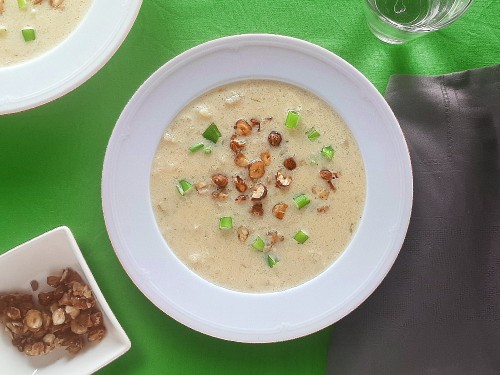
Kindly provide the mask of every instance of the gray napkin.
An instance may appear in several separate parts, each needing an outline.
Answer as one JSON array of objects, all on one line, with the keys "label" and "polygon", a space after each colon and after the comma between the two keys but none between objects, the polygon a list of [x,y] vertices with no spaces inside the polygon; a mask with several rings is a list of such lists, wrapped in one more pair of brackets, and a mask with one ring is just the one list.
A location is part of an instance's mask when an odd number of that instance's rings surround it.
[{"label": "gray napkin", "polygon": [[408,143],[414,175],[414,204],[409,228],[404,245],[392,269],[377,290],[355,311],[333,326],[326,373],[330,375],[386,375],[399,374],[480,375],[500,375],[500,65],[492,67],[433,77],[397,76],[391,77],[385,97],[399,121]]}]

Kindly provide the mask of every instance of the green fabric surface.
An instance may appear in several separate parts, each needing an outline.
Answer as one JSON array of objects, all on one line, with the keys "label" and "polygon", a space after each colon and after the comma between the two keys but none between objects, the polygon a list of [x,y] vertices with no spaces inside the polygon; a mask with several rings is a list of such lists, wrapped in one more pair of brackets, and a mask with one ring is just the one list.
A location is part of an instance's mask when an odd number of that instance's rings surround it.
[{"label": "green fabric surface", "polygon": [[292,36],[313,42],[339,55],[358,69],[382,92],[391,74],[439,74],[492,65],[500,62],[500,0],[476,0],[463,17],[447,28],[404,45],[396,46],[384,44],[371,35],[364,22],[361,0],[330,1],[326,0],[225,1],[191,0],[145,0],[133,29],[113,58],[91,79],[64,97],[36,109],[0,117],[0,253],[57,226],[66,225],[73,231],[86,259],[111,307],[132,341],[132,348],[128,353],[97,373],[103,374],[321,374],[325,372],[327,347],[332,328],[289,342],[256,345],[228,342],[207,336],[185,327],[164,314],[144,297],[127,276],[119,263],[108,238],[102,214],[100,188],[102,167],[106,146],[114,125],[126,103],[143,81],[160,66],[178,54],[202,42],[223,36],[245,33],[271,33]]}]

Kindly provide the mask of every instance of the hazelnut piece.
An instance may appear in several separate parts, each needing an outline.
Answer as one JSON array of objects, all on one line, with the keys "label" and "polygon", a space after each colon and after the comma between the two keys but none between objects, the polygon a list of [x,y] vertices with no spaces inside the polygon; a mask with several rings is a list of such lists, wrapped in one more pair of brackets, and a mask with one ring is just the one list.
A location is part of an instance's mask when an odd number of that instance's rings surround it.
[{"label": "hazelnut piece", "polygon": [[228,182],[228,180],[226,176],[222,174],[216,174],[212,176],[212,182],[217,186],[220,188],[223,188],[227,186]]},{"label": "hazelnut piece", "polygon": [[284,218],[288,205],[284,203],[279,203],[275,205],[274,205],[272,209],[272,212],[274,216],[280,220],[281,220]]},{"label": "hazelnut piece", "polygon": [[241,153],[238,153],[235,157],[234,162],[235,160],[235,164],[241,167],[247,167],[249,164],[249,162],[245,155]]},{"label": "hazelnut piece", "polygon": [[253,160],[248,166],[249,172],[249,176],[253,179],[258,179],[262,177],[264,175],[265,171],[265,165],[263,161],[261,160]]},{"label": "hazelnut piece", "polygon": [[275,147],[279,146],[282,140],[282,137],[280,133],[275,131],[271,131],[268,137],[268,141],[271,146]]},{"label": "hazelnut piece", "polygon": [[291,185],[292,177],[290,176],[285,177],[279,170],[276,174],[276,187],[281,188],[285,188]]},{"label": "hazelnut piece", "polygon": [[233,178],[233,182],[236,188],[239,192],[244,192],[247,190],[247,186],[244,180],[244,179],[239,176],[234,176]]},{"label": "hazelnut piece", "polygon": [[28,310],[24,319],[24,322],[28,328],[33,329],[37,329],[41,327],[43,323],[42,314],[40,311],[31,309],[32,310]]},{"label": "hazelnut piece", "polygon": [[252,126],[246,121],[242,119],[239,119],[236,123],[234,127],[236,129],[236,133],[239,135],[245,136],[250,134],[252,131]]},{"label": "hazelnut piece", "polygon": [[260,154],[260,155],[261,160],[264,162],[265,166],[269,166],[271,163],[271,155],[269,151],[265,151]]},{"label": "hazelnut piece", "polygon": [[240,242],[245,242],[247,239],[249,235],[249,231],[246,227],[240,226],[237,229],[238,238]]},{"label": "hazelnut piece", "polygon": [[294,170],[297,166],[297,164],[294,158],[290,157],[290,158],[285,159],[283,163],[284,167],[289,170]]},{"label": "hazelnut piece", "polygon": [[263,216],[264,213],[262,204],[260,203],[256,203],[251,207],[251,211],[250,211],[252,215],[259,216]]},{"label": "hazelnut piece", "polygon": [[267,195],[267,190],[266,186],[261,183],[257,183],[252,189],[251,200],[254,201],[260,200],[266,197]]},{"label": "hazelnut piece", "polygon": [[230,147],[233,152],[238,153],[245,147],[246,142],[242,140],[236,139],[232,139],[230,142]]}]

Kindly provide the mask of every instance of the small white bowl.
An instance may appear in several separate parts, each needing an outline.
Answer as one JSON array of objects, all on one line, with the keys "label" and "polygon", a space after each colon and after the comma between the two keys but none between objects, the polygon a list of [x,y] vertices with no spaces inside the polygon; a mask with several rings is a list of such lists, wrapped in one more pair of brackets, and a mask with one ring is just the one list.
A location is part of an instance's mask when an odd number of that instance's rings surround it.
[{"label": "small white bowl", "polygon": [[17,112],[33,108],[61,97],[81,85],[96,73],[115,53],[129,32],[138,14],[142,0],[110,0],[104,1],[94,0],[84,19],[68,37],[52,49],[41,55],[22,63],[5,67],[0,67],[0,115]]},{"label": "small white bowl", "polygon": [[17,292],[32,293],[30,282],[36,279],[39,283],[39,291],[50,290],[46,283],[46,276],[61,272],[65,268],[69,267],[78,272],[91,288],[104,317],[104,324],[108,332],[101,342],[87,345],[78,354],[73,355],[59,348],[48,354],[37,357],[30,357],[18,351],[4,331],[0,332],[0,353],[1,373],[9,374],[44,375],[62,374],[81,375],[93,373],[127,352],[131,346],[130,341],[111,310],[100,290],[70,230],[66,227],[59,227],[21,245],[0,256],[0,273],[2,280],[0,293]]}]

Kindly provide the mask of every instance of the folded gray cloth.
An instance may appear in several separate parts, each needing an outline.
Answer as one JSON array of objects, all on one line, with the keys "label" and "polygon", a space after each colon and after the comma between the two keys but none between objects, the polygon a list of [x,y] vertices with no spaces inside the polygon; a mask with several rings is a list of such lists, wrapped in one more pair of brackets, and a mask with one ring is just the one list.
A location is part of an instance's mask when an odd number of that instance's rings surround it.
[{"label": "folded gray cloth", "polygon": [[408,143],[414,175],[414,204],[408,233],[401,251],[392,269],[377,290],[355,311],[333,326],[327,368],[328,375],[385,375],[400,374],[479,375],[500,375],[500,65],[491,67],[432,77],[393,76],[389,82],[386,98],[399,121]]}]

